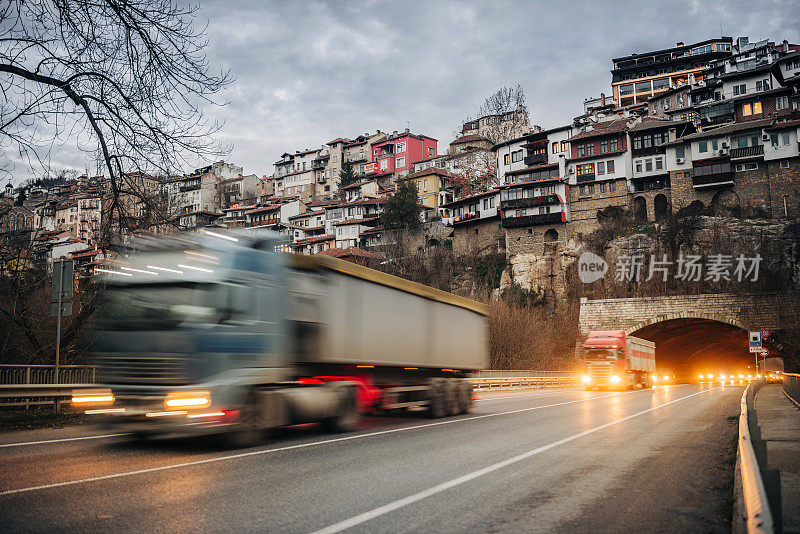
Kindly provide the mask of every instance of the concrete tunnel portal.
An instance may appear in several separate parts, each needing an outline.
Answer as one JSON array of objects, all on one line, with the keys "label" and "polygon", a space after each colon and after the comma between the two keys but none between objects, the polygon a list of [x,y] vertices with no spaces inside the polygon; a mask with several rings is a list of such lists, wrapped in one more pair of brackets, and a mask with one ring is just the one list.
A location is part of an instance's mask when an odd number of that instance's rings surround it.
[{"label": "concrete tunnel portal", "polygon": [[[699,375],[742,374],[755,374],[755,354],[749,352],[747,330],[735,325],[715,320],[700,318],[680,318],[656,322],[629,332],[631,335],[652,341],[656,344],[656,361],[658,370],[669,370],[676,374],[678,379],[696,379]],[[764,347],[768,349],[771,357],[778,356],[778,351],[768,343],[764,343]],[[763,358],[759,356],[759,372],[762,368]]]}]

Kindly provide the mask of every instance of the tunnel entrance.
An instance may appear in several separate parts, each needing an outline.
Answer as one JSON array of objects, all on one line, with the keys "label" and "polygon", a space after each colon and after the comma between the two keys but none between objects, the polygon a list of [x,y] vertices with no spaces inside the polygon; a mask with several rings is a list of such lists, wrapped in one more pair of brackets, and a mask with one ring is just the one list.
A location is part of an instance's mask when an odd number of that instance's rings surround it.
[{"label": "tunnel entrance", "polygon": [[[741,374],[755,374],[755,355],[749,352],[747,331],[741,327],[714,320],[698,318],[682,318],[657,322],[631,331],[631,335],[652,341],[656,344],[656,364],[658,369],[671,370],[679,379],[694,380],[700,375]],[[765,342],[765,347],[769,349],[772,357],[779,353],[774,347]],[[761,367],[763,358],[759,357],[759,371]]]}]

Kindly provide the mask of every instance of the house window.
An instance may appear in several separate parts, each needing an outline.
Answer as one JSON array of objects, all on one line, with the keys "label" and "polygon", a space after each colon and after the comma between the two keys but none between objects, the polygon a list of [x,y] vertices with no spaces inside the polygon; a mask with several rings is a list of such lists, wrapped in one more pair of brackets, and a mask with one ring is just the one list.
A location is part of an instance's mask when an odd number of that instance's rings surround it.
[{"label": "house window", "polygon": [[645,171],[648,172],[653,170],[653,164],[652,159],[646,159],[645,162]]},{"label": "house window", "polygon": [[577,165],[577,175],[580,176],[586,175],[590,175],[594,174],[594,163],[588,163],[590,164]]},{"label": "house window", "polygon": [[787,146],[789,145],[790,141],[790,136],[789,132],[784,132],[781,137],[782,139],[782,145]]},{"label": "house window", "polygon": [[676,147],[676,158],[685,158],[685,147]]},{"label": "house window", "polygon": [[738,95],[742,95],[746,94],[746,86],[745,84],[741,84],[739,85],[735,85],[733,88],[733,93],[735,96]]},{"label": "house window", "polygon": [[585,196],[586,194],[586,188],[584,185],[580,185],[582,186],[579,186],[579,195],[581,196]]},{"label": "house window", "polygon": [[583,157],[585,154],[585,145],[577,145],[576,148],[576,153],[577,157]]},{"label": "house window", "polygon": [[398,153],[405,152],[406,148],[406,144],[405,142],[401,142],[396,144],[396,153]]},{"label": "house window", "polygon": [[401,168],[405,166],[406,164],[406,162],[405,157],[400,157],[396,158],[396,168]]},{"label": "house window", "polygon": [[776,98],[776,109],[778,110],[787,109],[788,107],[788,97],[786,96],[780,96]]},{"label": "house window", "polygon": [[598,162],[597,165],[597,172],[595,172],[599,175],[601,175],[605,174],[605,163],[603,162]]},{"label": "house window", "polygon": [[554,154],[558,153],[558,150],[559,146],[558,142],[554,142],[552,145],[552,153]]},{"label": "house window", "polygon": [[509,165],[510,161],[509,163],[510,158],[509,154],[505,154],[504,157],[504,165]]},{"label": "house window", "polygon": [[331,157],[331,161],[334,163],[338,162],[337,161],[337,154],[332,154]]},{"label": "house window", "polygon": [[703,153],[708,152],[708,145],[707,141],[700,141],[698,144],[698,149],[700,153]]},{"label": "house window", "polygon": [[611,139],[610,142],[610,146],[609,144],[610,151],[615,151],[619,150],[619,143],[618,139]]},{"label": "house window", "polygon": [[599,187],[600,193],[605,193],[606,191],[606,184],[607,183],[603,182],[599,184]]},{"label": "house window", "polygon": [[744,171],[757,170],[758,168],[758,163],[756,162],[753,162],[749,163],[737,164],[734,169],[739,172]]},{"label": "house window", "polygon": [[435,155],[435,149],[432,147],[428,147],[428,155],[429,157]]},{"label": "house window", "polygon": [[789,168],[789,160],[783,160],[781,161],[780,162],[780,168]]},{"label": "house window", "polygon": [[568,147],[568,145],[567,141],[561,141],[561,152],[563,152],[567,151]]},{"label": "house window", "polygon": [[608,142],[606,141],[601,141],[600,146],[600,153],[607,153],[608,151]]},{"label": "house window", "polygon": [[609,159],[606,163],[606,170],[608,174],[611,174],[615,172],[615,168],[614,161]]},{"label": "house window", "polygon": [[657,170],[661,170],[664,168],[663,159],[662,157],[659,157],[655,158],[655,169]]},{"label": "house window", "polygon": [[612,181],[613,182],[609,182],[609,190],[612,191],[616,191],[616,182]]},{"label": "house window", "polygon": [[637,173],[641,173],[643,169],[642,160],[637,160],[635,163],[635,172]]},{"label": "house window", "polygon": [[511,153],[511,159],[512,163],[515,163],[523,160],[523,152],[522,150],[518,150]]},{"label": "house window", "polygon": [[593,195],[595,192],[595,188],[594,184],[589,184],[588,187],[588,193],[589,195]]},{"label": "house window", "polygon": [[594,143],[589,143],[587,144],[586,145],[586,155],[593,155],[595,152],[595,147]]},{"label": "house window", "polygon": [[387,171],[388,167],[388,159],[386,158],[380,160],[380,170],[383,171]]}]

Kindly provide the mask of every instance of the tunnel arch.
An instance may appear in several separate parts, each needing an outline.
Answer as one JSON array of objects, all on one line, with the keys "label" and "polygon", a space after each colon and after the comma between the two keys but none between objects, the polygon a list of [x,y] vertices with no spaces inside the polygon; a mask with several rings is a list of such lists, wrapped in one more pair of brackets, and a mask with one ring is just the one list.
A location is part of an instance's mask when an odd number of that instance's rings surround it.
[{"label": "tunnel arch", "polygon": [[[656,357],[657,367],[661,369],[669,369],[679,377],[691,379],[700,374],[712,373],[755,374],[755,357],[749,350],[747,337],[748,325],[715,314],[691,313],[675,313],[656,316],[633,326],[626,330],[627,334],[653,341],[656,345]],[[778,352],[768,343],[764,343],[775,356]]]}]

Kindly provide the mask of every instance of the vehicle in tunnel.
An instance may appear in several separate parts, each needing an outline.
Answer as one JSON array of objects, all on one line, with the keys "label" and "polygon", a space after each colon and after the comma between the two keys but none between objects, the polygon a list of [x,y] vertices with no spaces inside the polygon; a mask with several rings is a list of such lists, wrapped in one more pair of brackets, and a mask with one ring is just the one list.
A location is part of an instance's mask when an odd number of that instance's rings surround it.
[{"label": "vehicle in tunnel", "polygon": [[623,330],[610,330],[608,331],[590,331],[583,347],[583,370],[582,381],[585,389],[601,388],[634,389],[639,385],[645,388],[651,388],[654,382],[653,375],[655,368],[655,343],[629,335]]},{"label": "vehicle in tunnel", "polygon": [[653,382],[660,385],[675,384],[676,382],[676,376],[674,372],[670,369],[657,369],[653,375]]}]

